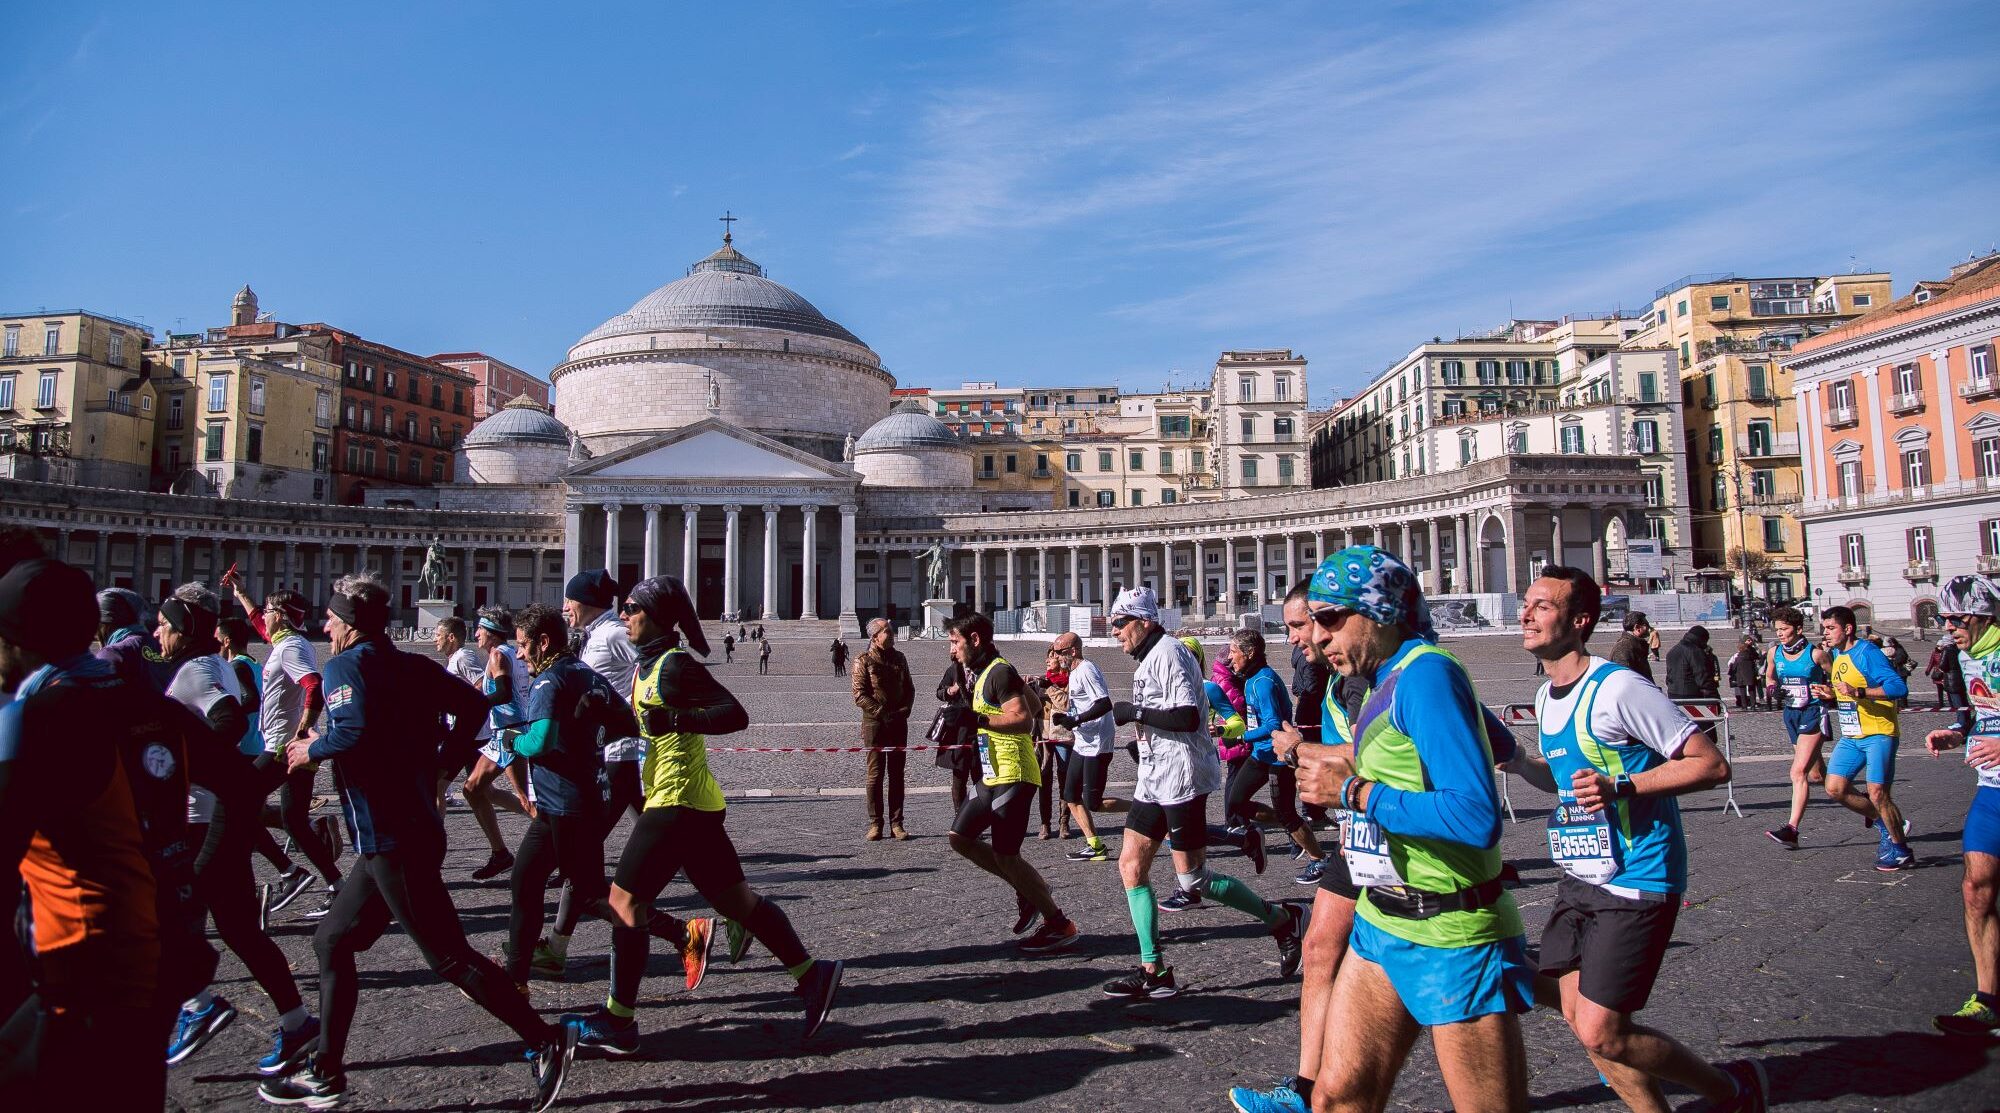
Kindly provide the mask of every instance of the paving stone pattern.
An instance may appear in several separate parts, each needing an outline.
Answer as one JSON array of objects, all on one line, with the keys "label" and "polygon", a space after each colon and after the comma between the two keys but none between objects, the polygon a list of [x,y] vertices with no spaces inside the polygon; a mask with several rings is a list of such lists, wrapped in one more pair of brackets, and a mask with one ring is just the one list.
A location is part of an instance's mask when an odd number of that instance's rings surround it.
[{"label": "paving stone pattern", "polygon": [[[746,1110],[872,1106],[921,1110],[1026,1104],[1047,1109],[1225,1110],[1231,1085],[1266,1085],[1292,1072],[1297,1051],[1296,982],[1278,978],[1276,950],[1262,928],[1223,908],[1161,915],[1163,940],[1186,992],[1177,999],[1132,1005],[1105,999],[1098,987],[1137,961],[1115,865],[1062,862],[1068,843],[1028,841],[1026,850],[1086,934],[1073,952],[1037,959],[1018,958],[1008,933],[1014,905],[1003,885],[949,852],[947,778],[922,754],[909,761],[911,843],[862,841],[861,755],[717,754],[713,765],[731,799],[729,826],[754,887],[782,904],[816,955],[848,960],[838,1011],[807,1047],[789,979],[760,948],[734,969],[720,957],[699,992],[682,989],[678,959],[656,952],[642,998],[643,1054],[629,1061],[580,1056],[563,1108]],[[1886,876],[1872,870],[1873,839],[1849,813],[1822,801],[1807,811],[1803,849],[1788,854],[1761,833],[1784,819],[1786,743],[1775,712],[1735,719],[1741,820],[1720,812],[1720,791],[1685,800],[1694,878],[1669,957],[1644,1019],[1713,1058],[1762,1056],[1783,1110],[1984,1110],[2000,1104],[1992,1046],[1938,1036],[1928,1019],[1961,1003],[1972,983],[1959,906],[1959,829],[1974,781],[1957,760],[1927,760],[1918,733],[1945,722],[1934,712],[1908,715],[1897,795],[1912,819],[1922,869]],[[398,931],[362,958],[362,1000],[350,1052],[350,1106],[377,1109],[517,1109],[530,1091],[513,1036],[428,972]],[[754,647],[717,671],[750,708],[753,729],[720,742],[749,745],[854,745],[859,717],[822,644],[777,641],[771,676],[757,675]],[[171,1108],[255,1109],[253,1060],[266,1049],[272,1007],[228,954],[217,986],[243,1011],[236,1025],[171,1076]],[[1620,1110],[1557,1015],[1543,1010],[1524,1019],[1534,1109]],[[474,945],[497,954],[507,923],[506,878],[482,885],[467,877],[485,853],[468,815],[452,813],[447,877]],[[1520,822],[1505,829],[1504,848],[1525,876],[1516,897],[1537,937],[1557,879],[1542,838],[1545,797],[1515,781]],[[608,927],[587,923],[576,936],[568,981],[536,981],[533,1002],[548,1015],[594,1007],[606,992]],[[1533,664],[1508,637],[1452,641],[1490,704],[1532,698]],[[1216,851],[1212,861],[1273,899],[1309,899],[1273,831],[1271,870],[1257,878],[1237,850]],[[1389,1105],[1396,1110],[1450,1107],[1427,1041],[1419,1043]],[[316,1008],[310,925],[282,914],[273,930]],[[944,647],[906,643],[918,684],[917,731],[927,719]],[[1117,690],[1130,681],[1131,663],[1113,648],[1091,649]],[[677,882],[662,900],[678,914],[703,910],[689,887]],[[1039,665],[1039,643],[1005,643],[1013,660]],[[1154,886],[1170,892],[1171,870],[1159,864]],[[1120,756],[1111,779],[1129,781],[1132,767]]]}]

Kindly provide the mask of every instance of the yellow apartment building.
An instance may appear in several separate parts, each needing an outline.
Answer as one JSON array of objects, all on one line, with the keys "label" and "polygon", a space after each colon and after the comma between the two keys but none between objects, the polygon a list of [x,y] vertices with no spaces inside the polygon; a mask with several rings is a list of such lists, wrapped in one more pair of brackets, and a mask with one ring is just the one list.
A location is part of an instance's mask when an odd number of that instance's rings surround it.
[{"label": "yellow apartment building", "polygon": [[146,348],[151,332],[138,322],[83,310],[0,313],[0,477],[138,490],[149,487],[157,396],[147,376]]}]

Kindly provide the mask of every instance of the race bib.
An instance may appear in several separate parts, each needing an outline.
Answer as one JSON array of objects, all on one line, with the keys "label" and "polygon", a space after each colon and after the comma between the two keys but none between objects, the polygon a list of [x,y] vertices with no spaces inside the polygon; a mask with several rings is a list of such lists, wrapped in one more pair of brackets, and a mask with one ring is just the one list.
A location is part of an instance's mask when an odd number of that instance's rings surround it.
[{"label": "race bib", "polygon": [[1387,837],[1376,822],[1351,812],[1344,811],[1339,814],[1343,856],[1353,882],[1360,886],[1403,886],[1407,884],[1393,862]]},{"label": "race bib", "polygon": [[1560,869],[1581,881],[1594,885],[1605,884],[1618,874],[1620,868],[1610,827],[1608,809],[1593,813],[1574,803],[1559,803],[1548,819],[1548,841],[1551,858]]},{"label": "race bib", "polygon": [[1858,706],[1850,701],[1837,704],[1837,721],[1841,735],[1846,738],[1862,738],[1863,734]]},{"label": "race bib", "polygon": [[983,778],[990,780],[996,777],[996,770],[991,756],[989,736],[981,731],[977,736],[977,752],[979,759]]},{"label": "race bib", "polygon": [[1807,707],[1811,700],[1810,686],[1809,681],[1803,678],[1785,678],[1782,683],[1786,707],[1796,709]]}]

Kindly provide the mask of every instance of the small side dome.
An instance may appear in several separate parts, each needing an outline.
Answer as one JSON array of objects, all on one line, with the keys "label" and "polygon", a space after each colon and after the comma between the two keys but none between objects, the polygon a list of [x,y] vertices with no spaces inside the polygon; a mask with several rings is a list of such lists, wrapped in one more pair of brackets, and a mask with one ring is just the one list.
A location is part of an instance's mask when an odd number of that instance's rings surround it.
[{"label": "small side dome", "polygon": [[933,417],[924,402],[910,400],[899,405],[887,416],[876,422],[857,439],[855,447],[857,456],[864,453],[930,448],[970,450],[945,424]]},{"label": "small side dome", "polygon": [[524,394],[506,403],[500,410],[476,425],[465,438],[464,446],[470,448],[533,444],[558,446],[567,450],[570,440],[568,429],[538,402]]}]

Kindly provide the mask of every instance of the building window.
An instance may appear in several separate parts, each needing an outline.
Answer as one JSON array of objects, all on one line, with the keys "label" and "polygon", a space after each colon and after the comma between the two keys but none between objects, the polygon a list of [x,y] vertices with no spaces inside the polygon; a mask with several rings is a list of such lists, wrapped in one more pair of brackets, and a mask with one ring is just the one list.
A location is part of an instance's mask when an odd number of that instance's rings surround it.
[{"label": "building window", "polygon": [[1920,448],[1902,452],[1903,482],[1905,487],[1914,488],[1927,486],[1929,481],[1929,450]]},{"label": "building window", "polygon": [[313,448],[313,469],[318,470],[324,470],[327,466],[330,449],[330,445],[326,438],[315,438]]},{"label": "building window", "polygon": [[1274,418],[1273,427],[1274,440],[1283,442],[1291,440],[1294,434],[1294,420],[1290,418]]},{"label": "building window", "polygon": [[1763,545],[1766,552],[1783,552],[1786,548],[1783,518],[1777,517],[1764,517],[1762,521]]},{"label": "building window", "polygon": [[1507,382],[1511,385],[1526,385],[1528,380],[1529,364],[1527,360],[1507,360],[1506,365]]},{"label": "building window", "polygon": [[1499,360],[1477,360],[1476,365],[1476,374],[1480,385],[1497,385],[1499,374]]},{"label": "building window", "polygon": [[1929,563],[1932,559],[1932,533],[1930,527],[1916,527],[1906,531],[1906,541],[1910,563],[1915,564]]},{"label": "building window", "polygon": [[1655,454],[1659,451],[1658,422],[1651,420],[1641,420],[1635,422],[1633,427],[1635,452],[1645,455]]},{"label": "building window", "polygon": [[1829,406],[1833,409],[1851,409],[1854,404],[1854,388],[1852,379],[1843,379],[1829,384]]},{"label": "building window", "polygon": [[1103,472],[1109,472],[1114,471],[1113,452],[1109,450],[1099,450],[1098,455],[1098,471]]},{"label": "building window", "polygon": [[1443,385],[1450,386],[1462,386],[1463,378],[1462,360],[1445,360],[1440,363],[1440,374]]},{"label": "building window", "polygon": [[995,477],[995,457],[989,453],[981,456],[980,478],[990,479]]},{"label": "building window", "polygon": [[260,376],[251,376],[250,381],[250,398],[249,405],[250,413],[254,415],[264,415],[266,406],[266,380]]},{"label": "building window", "polygon": [[1862,466],[1860,460],[1839,461],[1837,465],[1837,494],[1842,497],[1855,497],[1861,493],[1862,483]]},{"label": "building window", "polygon": [[[1974,441],[1974,452],[1978,477],[1985,479],[2000,479],[2000,436],[1989,436]],[[0,409],[6,409],[5,405],[0,405]]]},{"label": "building window", "polygon": [[36,405],[38,409],[52,409],[56,403],[58,372],[52,371],[45,371],[40,374]]},{"label": "building window", "polygon": [[1469,434],[1459,437],[1460,459],[1460,467],[1467,466],[1477,460],[1477,445],[1476,438]]},{"label": "building window", "polygon": [[48,356],[54,356],[60,354],[61,324],[52,324],[45,327],[45,341],[43,355]]},{"label": "building window", "polygon": [[453,412],[461,414],[465,413],[464,406],[464,394],[462,388],[453,387]]},{"label": "building window", "polygon": [[1725,311],[1729,308],[1730,300],[1727,295],[1713,295],[1709,298],[1711,311]]},{"label": "building window", "polygon": [[205,426],[204,460],[208,463],[223,460],[224,444],[224,426],[219,423],[210,423]]},{"label": "building window", "polygon": [[385,393],[393,395],[396,389],[396,372],[392,369],[385,368],[383,376],[383,389]]},{"label": "building window", "polygon": [[1685,299],[1677,301],[1675,313],[1677,317],[1686,317],[1689,313],[1689,302]]},{"label": "building window", "polygon": [[1255,440],[1256,432],[1255,416],[1246,415],[1241,418],[1240,423],[1241,438],[1245,442],[1251,442]]},{"label": "building window", "polygon": [[1842,535],[1843,569],[1866,569],[1865,545],[1863,535],[1858,533]]},{"label": "building window", "polygon": [[1748,444],[1749,456],[1762,457],[1771,455],[1773,446],[1772,424],[1766,421],[1752,421],[1748,428]]},{"label": "building window", "polygon": [[[183,400],[180,394],[176,393],[168,398],[167,426],[169,430],[180,430],[183,426]],[[4,405],[0,409],[6,409]]]},{"label": "building window", "polygon": [[1689,342],[1684,340],[1680,343],[1679,350],[1679,356],[1680,366],[1684,368],[1688,367],[1691,363]]},{"label": "building window", "polygon": [[1128,450],[1128,471],[1140,471],[1144,469],[1144,450]]},{"label": "building window", "polygon": [[1639,402],[1644,403],[1655,403],[1661,401],[1658,391],[1656,376],[1650,372],[1642,372],[1638,374],[1639,394]]},{"label": "building window", "polygon": [[1171,449],[1161,449],[1159,453],[1159,472],[1164,473],[1173,473],[1175,469],[1174,464],[1174,455]]},{"label": "building window", "polygon": [[320,390],[316,394],[315,424],[323,428],[330,426],[331,420],[332,395],[330,391]]},{"label": "building window", "polygon": [[1753,497],[1759,500],[1769,500],[1775,497],[1775,473],[1768,469],[1758,469],[1751,472],[1751,484]]},{"label": "building window", "polygon": [[[1178,492],[1172,488],[1162,488],[1160,500],[1162,504],[1176,504]],[[1179,563],[1178,557],[1176,562]]]},{"label": "building window", "polygon": [[9,374],[0,377],[0,411],[11,411],[14,406],[16,383],[17,375]]},{"label": "building window", "polygon": [[1068,452],[1066,455],[1066,470],[1072,473],[1082,471],[1082,454],[1079,452]]},{"label": "building window", "polygon": [[124,360],[124,344],[125,338],[122,333],[114,331],[109,335],[108,348],[108,359],[111,364],[122,365]]},{"label": "building window", "polygon": [[1197,448],[1191,451],[1191,459],[1190,470],[1197,473],[1205,471],[1205,450]]},{"label": "building window", "polygon": [[359,408],[359,414],[362,431],[373,432],[373,416],[374,412],[372,408],[365,405]]},{"label": "building window", "polygon": [[346,470],[351,473],[358,471],[360,464],[360,450],[358,445],[349,444],[346,453]]},{"label": "building window", "polygon": [[385,477],[395,479],[399,473],[401,460],[397,449],[390,447],[385,450],[385,462],[384,473]]},{"label": "building window", "polygon": [[1898,365],[1896,369],[1896,392],[1901,395],[1914,395],[1921,390],[1921,379],[1918,365],[1912,362]]},{"label": "building window", "polygon": [[1278,477],[1281,484],[1291,484],[1295,478],[1295,457],[1288,455],[1280,455],[1278,459]]},{"label": "building window", "polygon": [[1724,475],[1717,473],[1712,477],[1711,490],[1711,508],[1717,511],[1727,510],[1727,481]]},{"label": "building window", "polygon": [[261,454],[263,431],[263,427],[255,424],[248,426],[245,459],[250,462],[261,462]]},{"label": "building window", "polygon": [[1107,490],[1096,492],[1096,500],[1097,506],[1106,508],[1115,506],[1115,493]]},{"label": "building window", "polygon": [[408,461],[408,477],[411,482],[421,482],[423,455],[419,452],[412,451]]},{"label": "building window", "polygon": [[1866,308],[1872,306],[1872,295],[1868,294],[1855,294],[1852,298],[1852,305],[1856,308]]},{"label": "building window", "polygon": [[1143,491],[1134,487],[1129,494],[1129,505],[1134,506],[1138,506],[1143,505]]},{"label": "building window", "polygon": [[1290,381],[1288,376],[1279,375],[1274,378],[1274,400],[1280,402],[1290,401]]},{"label": "building window", "polygon": [[1981,554],[1988,556],[2000,555],[2000,518],[1986,520],[1980,523],[1980,534]]},{"label": "building window", "polygon": [[1562,427],[1560,451],[1566,454],[1582,454],[1584,450],[1584,433],[1580,424],[1570,424]]},{"label": "building window", "polygon": [[223,412],[227,409],[227,376],[217,374],[210,377],[209,384],[207,409],[210,413]]},{"label": "building window", "polygon": [[5,327],[4,342],[4,348],[0,348],[0,354],[4,354],[5,358],[13,358],[19,356],[20,325],[9,325]]},{"label": "building window", "polygon": [[1240,462],[1240,469],[1241,481],[1243,485],[1256,485],[1258,478],[1258,463],[1256,459],[1245,457]]},{"label": "building window", "polygon": [[1256,399],[1256,380],[1252,377],[1244,377],[1239,379],[1239,403],[1254,403]]},{"label": "building window", "polygon": [[1009,474],[1014,474],[1018,472],[1018,464],[1017,455],[1011,453],[1004,456],[1005,471]]},{"label": "building window", "polygon": [[1649,472],[1644,475],[1642,482],[1647,505],[1657,507],[1665,505],[1664,488],[1664,479],[1662,474],[1658,472]]},{"label": "building window", "polygon": [[1080,505],[1080,497],[1081,493],[1077,488],[1072,488],[1067,491],[1067,505],[1071,508],[1078,508]]}]

